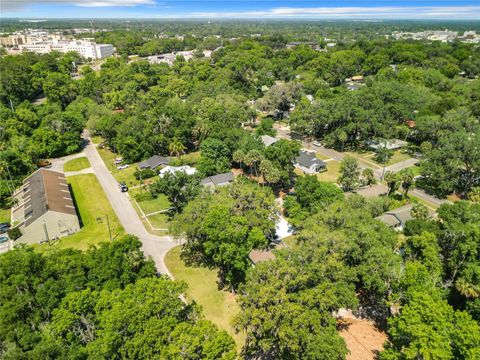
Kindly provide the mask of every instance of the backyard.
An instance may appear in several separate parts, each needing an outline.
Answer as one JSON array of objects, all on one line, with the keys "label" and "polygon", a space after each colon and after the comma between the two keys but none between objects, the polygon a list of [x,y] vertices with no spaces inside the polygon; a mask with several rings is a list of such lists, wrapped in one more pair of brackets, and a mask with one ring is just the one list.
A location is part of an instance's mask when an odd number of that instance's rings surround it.
[{"label": "backyard", "polygon": [[80,157],[67,161],[64,165],[64,169],[63,167],[64,172],[68,172],[79,171],[90,167],[91,166],[89,160],[85,157]]},{"label": "backyard", "polygon": [[243,333],[237,334],[232,325],[232,321],[235,315],[239,313],[240,309],[233,294],[227,291],[219,290],[217,284],[218,275],[216,270],[203,267],[187,266],[181,258],[180,253],[181,248],[178,246],[168,252],[165,258],[166,265],[176,280],[185,281],[188,285],[188,289],[186,293],[187,300],[193,300],[198,304],[202,306],[203,312],[206,318],[214,323],[220,328],[228,332],[234,339],[239,350],[245,342],[245,337]]},{"label": "backyard", "polygon": [[70,186],[75,204],[81,220],[81,230],[73,235],[60,239],[52,245],[44,244],[38,246],[43,250],[48,250],[51,248],[73,248],[82,250],[86,250],[89,246],[96,245],[101,242],[109,240],[109,231],[108,222],[110,226],[112,238],[118,235],[123,235],[125,233],[98,181],[94,174],[84,174],[67,177],[67,181]]}]

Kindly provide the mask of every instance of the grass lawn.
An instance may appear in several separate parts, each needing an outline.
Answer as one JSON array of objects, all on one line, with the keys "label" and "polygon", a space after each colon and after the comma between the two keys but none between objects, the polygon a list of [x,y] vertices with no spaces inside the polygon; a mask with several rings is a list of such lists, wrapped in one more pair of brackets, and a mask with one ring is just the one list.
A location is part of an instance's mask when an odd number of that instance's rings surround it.
[{"label": "grass lawn", "polygon": [[332,182],[336,183],[337,180],[339,176],[340,164],[338,161],[333,160],[326,163],[327,165],[327,171],[322,172],[318,174],[317,173],[317,178],[321,181]]},{"label": "grass lawn", "polygon": [[166,215],[162,213],[152,215],[148,216],[148,219],[154,228],[159,229],[168,229],[169,224],[167,215]]},{"label": "grass lawn", "polygon": [[134,177],[134,173],[136,170],[136,163],[132,164],[127,168],[122,170],[117,169],[117,165],[114,162],[116,155],[112,152],[104,148],[97,148],[98,151],[108,169],[114,177],[118,182],[124,182],[130,187],[135,186],[141,183]]},{"label": "grass lawn", "polygon": [[[382,167],[384,165],[379,163],[374,160],[375,156],[375,153],[371,151],[365,152],[348,152],[348,154],[358,159],[359,161],[371,166]],[[395,151],[389,161],[385,166],[389,166],[403,161],[411,158],[411,156],[400,149]]]},{"label": "grass lawn", "polygon": [[138,202],[145,214],[147,214],[158,211],[167,209],[169,208],[171,204],[165,195],[161,194],[155,199],[147,200],[146,200]]},{"label": "grass lawn", "polygon": [[330,159],[329,157],[324,155],[317,152],[315,154],[318,159],[322,160],[326,160]]},{"label": "grass lawn", "polygon": [[80,157],[67,161],[64,165],[64,171],[66,172],[79,171],[83,169],[89,168],[91,166],[87,158],[85,157]]},{"label": "grass lawn", "polygon": [[45,244],[39,245],[40,250],[47,250],[51,247],[56,248],[73,248],[82,250],[86,250],[90,245],[96,245],[101,242],[109,240],[109,232],[106,217],[108,214],[112,236],[120,235],[124,235],[125,233],[97,179],[94,174],[84,174],[67,177],[67,181],[71,188],[81,220],[83,225],[80,231],[70,236],[63,238],[51,245]]},{"label": "grass lawn", "polygon": [[103,140],[101,136],[94,136],[90,138],[92,139],[91,140],[93,144],[100,144]]},{"label": "grass lawn", "polygon": [[237,345],[237,350],[240,350],[245,341],[245,337],[242,333],[236,334],[232,326],[232,321],[235,315],[239,313],[240,309],[234,297],[230,292],[219,290],[217,286],[217,271],[201,267],[187,267],[180,257],[180,245],[171,250],[166,254],[165,261],[166,265],[176,280],[180,280],[184,281],[189,285],[186,294],[188,300],[193,300],[202,306],[205,318],[213,322],[220,328],[228,332],[234,339]]},{"label": "grass lawn", "polygon": [[6,209],[0,208],[0,223],[2,223],[6,222],[10,223],[11,218],[10,215],[10,209]]},{"label": "grass lawn", "polygon": [[194,166],[201,156],[200,151],[196,151],[198,152],[194,152],[186,154],[180,156],[180,159],[186,161],[191,162]]}]

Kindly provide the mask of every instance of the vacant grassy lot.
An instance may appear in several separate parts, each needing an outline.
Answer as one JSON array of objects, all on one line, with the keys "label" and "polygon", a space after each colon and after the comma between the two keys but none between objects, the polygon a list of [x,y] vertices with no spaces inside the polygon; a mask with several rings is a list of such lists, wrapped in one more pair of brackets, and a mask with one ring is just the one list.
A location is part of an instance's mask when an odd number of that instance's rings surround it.
[{"label": "vacant grassy lot", "polygon": [[[362,153],[357,152],[353,153],[353,152],[347,154],[357,158],[361,162],[368,165],[377,167],[381,167],[384,165],[379,163],[374,160],[375,156],[375,152],[369,151],[367,152],[360,152]],[[389,166],[403,161],[412,158],[409,154],[404,152],[404,151],[400,149],[395,151],[386,166]]]},{"label": "vacant grassy lot", "polygon": [[150,215],[149,214],[148,219],[152,226],[157,229],[168,229],[169,224],[167,215],[166,215],[162,213],[158,213],[156,214]]},{"label": "vacant grassy lot", "polygon": [[85,157],[80,157],[67,161],[64,165],[64,171],[66,172],[79,171],[90,167],[91,166],[88,159]]},{"label": "vacant grassy lot", "polygon": [[11,218],[10,215],[10,209],[4,209],[0,208],[0,223],[2,223],[6,222],[10,223]]},{"label": "vacant grassy lot", "polygon": [[44,250],[51,248],[74,248],[84,250],[90,246],[105,241],[109,241],[109,233],[107,221],[107,214],[110,224],[112,237],[125,234],[123,229],[99,183],[94,173],[67,177],[67,181],[70,185],[83,226],[80,231],[70,236],[61,239],[52,245],[44,244],[38,246]]},{"label": "vacant grassy lot", "polygon": [[[165,195],[161,194],[156,198],[151,197],[148,199],[137,201],[137,202],[142,209],[145,214],[147,214],[163,210],[168,209],[171,205],[169,201]],[[140,189],[137,188],[130,191],[130,196],[133,198],[140,193]],[[144,193],[149,190],[143,190]]]},{"label": "vacant grassy lot", "polygon": [[237,349],[241,349],[245,341],[244,334],[236,334],[232,326],[232,321],[235,315],[239,313],[240,309],[234,297],[231,293],[218,289],[217,284],[218,275],[216,270],[212,270],[202,267],[194,267],[186,266],[184,262],[180,257],[180,247],[178,246],[168,252],[165,258],[166,265],[177,281],[178,280],[184,281],[189,285],[186,294],[188,300],[193,300],[202,306],[205,317],[214,323],[220,328],[228,332],[234,338],[237,345]]}]

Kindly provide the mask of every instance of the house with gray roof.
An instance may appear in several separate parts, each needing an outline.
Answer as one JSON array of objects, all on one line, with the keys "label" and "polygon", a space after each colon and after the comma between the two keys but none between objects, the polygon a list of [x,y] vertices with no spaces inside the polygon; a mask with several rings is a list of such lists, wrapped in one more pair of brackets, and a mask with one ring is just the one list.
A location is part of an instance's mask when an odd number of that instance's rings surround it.
[{"label": "house with gray roof", "polygon": [[219,174],[211,176],[205,178],[201,181],[201,185],[205,186],[206,187],[224,186],[229,184],[233,182],[234,178],[234,176],[232,172],[226,172],[228,173]]},{"label": "house with gray roof", "polygon": [[[402,231],[405,226],[406,222],[414,219],[411,214],[412,206],[411,204],[407,204],[396,209],[388,211],[381,215],[375,218],[385,224],[389,227],[399,231]],[[435,214],[429,210],[429,217],[431,217]]]},{"label": "house with gray roof", "polygon": [[17,241],[23,243],[31,244],[43,242],[69,235],[74,233],[80,230],[80,223],[76,211],[70,190],[63,173],[44,169],[39,169],[24,180],[22,185],[13,195],[15,205],[13,206],[11,215],[12,225],[19,228],[22,235]]},{"label": "house with gray roof", "polygon": [[295,166],[304,172],[308,174],[314,174],[326,170],[326,163],[316,157],[315,152],[301,150],[298,157],[295,160]]},{"label": "house with gray roof", "polygon": [[138,164],[139,169],[143,170],[148,169],[154,170],[160,166],[165,165],[169,165],[170,161],[169,158],[163,156],[155,155],[143,161]]}]

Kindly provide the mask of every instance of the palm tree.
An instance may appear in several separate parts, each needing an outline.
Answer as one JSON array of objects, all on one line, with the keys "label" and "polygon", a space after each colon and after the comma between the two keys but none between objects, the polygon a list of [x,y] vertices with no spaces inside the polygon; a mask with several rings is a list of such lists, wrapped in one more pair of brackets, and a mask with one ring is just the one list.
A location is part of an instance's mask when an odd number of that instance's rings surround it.
[{"label": "palm tree", "polygon": [[168,147],[169,151],[171,155],[175,154],[177,158],[183,153],[186,148],[183,144],[178,138],[174,138],[170,143]]}]

